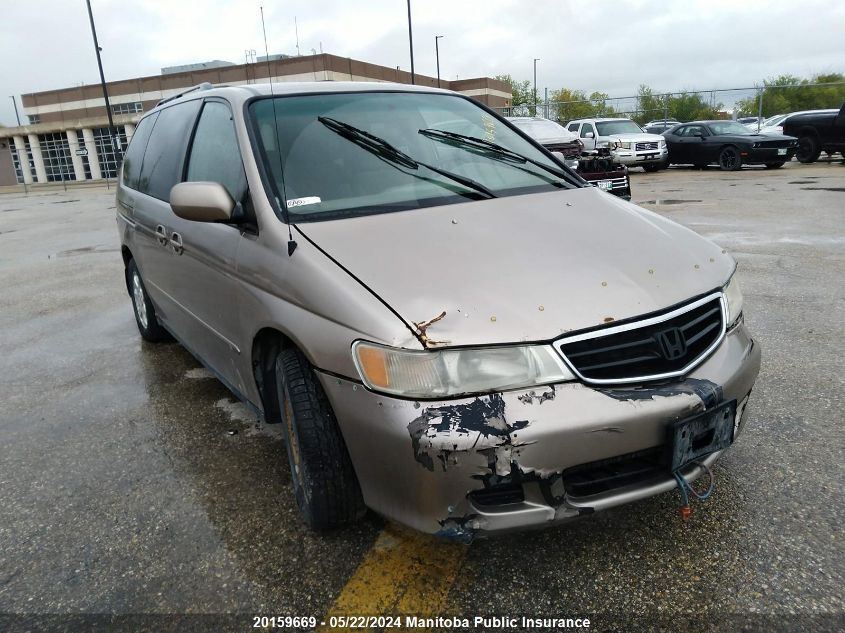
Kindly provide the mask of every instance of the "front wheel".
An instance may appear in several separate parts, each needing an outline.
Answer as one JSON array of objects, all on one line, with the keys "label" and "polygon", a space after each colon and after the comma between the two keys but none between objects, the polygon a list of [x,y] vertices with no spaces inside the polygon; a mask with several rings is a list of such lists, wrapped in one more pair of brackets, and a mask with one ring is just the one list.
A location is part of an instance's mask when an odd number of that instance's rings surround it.
[{"label": "front wheel", "polygon": [[154,307],[147,293],[139,271],[133,258],[128,263],[126,269],[126,277],[127,285],[133,304],[134,314],[137,326],[143,339],[150,342],[160,342],[172,340],[170,334],[159,324]]},{"label": "front wheel", "polygon": [[798,143],[798,149],[796,153],[796,157],[800,163],[813,163],[818,159],[821,153],[821,149],[818,141],[814,136],[808,135],[804,135],[799,138]]},{"label": "front wheel", "polygon": [[335,528],[352,522],[363,516],[366,510],[356,475],[330,403],[305,356],[294,347],[280,351],[275,363],[276,387],[281,410],[293,489],[297,505],[307,524],[315,530]]},{"label": "front wheel", "polygon": [[657,163],[653,163],[644,165],[643,166],[644,171],[650,173],[656,172],[661,169],[662,165],[663,164]]},{"label": "front wheel", "polygon": [[766,169],[777,169],[782,167],[785,163],[785,162],[781,161],[783,162],[766,163],[765,165]]},{"label": "front wheel", "polygon": [[719,165],[721,170],[726,171],[730,171],[739,170],[742,165],[742,159],[738,148],[733,146],[729,146],[722,149],[719,156]]}]

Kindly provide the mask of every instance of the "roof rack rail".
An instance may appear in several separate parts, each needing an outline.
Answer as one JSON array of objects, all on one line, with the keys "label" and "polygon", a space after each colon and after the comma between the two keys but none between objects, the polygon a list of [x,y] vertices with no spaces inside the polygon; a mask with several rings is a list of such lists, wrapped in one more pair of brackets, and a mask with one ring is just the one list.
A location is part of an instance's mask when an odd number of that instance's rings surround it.
[{"label": "roof rack rail", "polygon": [[156,107],[169,102],[177,99],[185,95],[194,91],[201,90],[209,90],[214,87],[211,83],[207,82],[202,82],[202,83],[187,89],[177,94],[163,99],[159,101],[156,105]]}]

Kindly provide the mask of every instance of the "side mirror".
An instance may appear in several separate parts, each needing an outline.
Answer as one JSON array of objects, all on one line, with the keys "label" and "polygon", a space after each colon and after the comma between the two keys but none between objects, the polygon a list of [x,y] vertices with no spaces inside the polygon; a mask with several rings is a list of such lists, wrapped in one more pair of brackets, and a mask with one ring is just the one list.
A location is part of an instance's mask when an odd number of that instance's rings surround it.
[{"label": "side mirror", "polygon": [[593,132],[587,132],[584,134],[584,138],[589,138],[591,139],[595,137],[595,136]]},{"label": "side mirror", "polygon": [[208,222],[227,221],[231,220],[235,207],[235,203],[226,189],[219,182],[185,182],[175,185],[170,191],[170,204],[173,211],[177,216],[187,220],[202,222]]}]

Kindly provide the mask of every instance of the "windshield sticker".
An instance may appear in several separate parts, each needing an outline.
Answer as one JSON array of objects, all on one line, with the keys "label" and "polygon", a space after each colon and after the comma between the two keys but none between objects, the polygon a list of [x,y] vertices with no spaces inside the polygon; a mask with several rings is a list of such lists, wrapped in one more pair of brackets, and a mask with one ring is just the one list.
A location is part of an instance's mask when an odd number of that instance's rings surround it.
[{"label": "windshield sticker", "polygon": [[485,113],[481,114],[481,119],[485,132],[485,140],[491,142],[495,142],[495,119],[491,116]]},{"label": "windshield sticker", "polygon": [[287,207],[296,207],[322,203],[321,202],[321,198],[317,196],[310,196],[306,197],[303,197],[286,200]]}]

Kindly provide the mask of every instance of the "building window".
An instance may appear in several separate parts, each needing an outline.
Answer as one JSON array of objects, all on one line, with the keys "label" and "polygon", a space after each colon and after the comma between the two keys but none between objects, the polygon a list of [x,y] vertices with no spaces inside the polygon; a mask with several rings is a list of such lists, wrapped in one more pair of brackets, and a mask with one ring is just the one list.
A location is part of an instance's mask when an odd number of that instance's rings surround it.
[{"label": "building window", "polygon": [[117,115],[121,115],[139,113],[143,112],[143,106],[141,102],[135,102],[131,103],[112,104],[111,106],[113,114]]},{"label": "building window", "polygon": [[48,182],[53,182],[74,180],[74,173],[71,155],[66,134],[61,132],[42,134],[38,136],[40,147]]},{"label": "building window", "polygon": [[36,114],[32,114],[34,115],[28,115],[29,123],[30,125],[38,124],[41,122],[40,117],[40,115]]},{"label": "building window", "polygon": [[101,171],[103,178],[117,178],[120,160],[127,144],[125,132],[125,128],[118,128],[119,132],[118,140],[119,144],[119,148],[114,148],[109,128],[104,127],[93,129],[93,134]]},{"label": "building window", "polygon": [[[10,138],[9,143],[9,149],[11,154],[13,166],[16,174],[16,179],[19,184],[25,182],[24,178],[19,154],[18,153],[16,144]],[[34,174],[34,162],[30,159],[27,161],[30,175]],[[30,146],[28,140],[25,140],[25,151],[27,156],[31,156]]]}]

